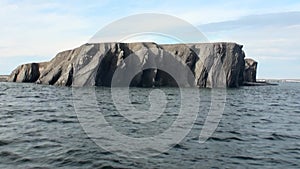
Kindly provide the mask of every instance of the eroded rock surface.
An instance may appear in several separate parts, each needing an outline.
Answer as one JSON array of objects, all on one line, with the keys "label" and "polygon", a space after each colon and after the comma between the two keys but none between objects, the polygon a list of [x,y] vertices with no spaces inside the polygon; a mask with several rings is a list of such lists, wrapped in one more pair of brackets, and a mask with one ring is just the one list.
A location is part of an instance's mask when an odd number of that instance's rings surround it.
[{"label": "eroded rock surface", "polygon": [[256,82],[257,67],[258,63],[252,59],[247,59],[249,58],[245,59],[245,64],[244,77],[244,81],[247,82]]},{"label": "eroded rock surface", "polygon": [[15,82],[36,82],[40,76],[39,65],[38,63],[29,63],[31,64],[27,64],[21,65],[14,70],[11,74],[8,79],[8,81]]},{"label": "eroded rock surface", "polygon": [[[131,80],[130,85],[139,87],[172,86],[181,85],[186,87],[193,86],[212,88],[217,87],[239,87],[243,84],[244,79],[248,80],[248,74],[244,75],[245,65],[243,46],[235,43],[206,43],[184,44],[161,45],[150,43],[108,43],[86,44],[72,50],[65,51],[60,53],[49,62],[24,64],[14,70],[7,81],[16,82],[34,82],[44,84],[66,86],[111,86],[112,79],[117,68],[126,71],[138,72]],[[157,67],[168,68],[165,70],[176,70],[176,77],[180,78],[179,82],[184,82],[184,84],[177,84],[175,80],[167,71],[163,71]],[[117,76],[120,82],[128,80],[126,72],[123,76]],[[154,68],[144,70],[148,67]],[[188,67],[189,71],[183,68]]]}]

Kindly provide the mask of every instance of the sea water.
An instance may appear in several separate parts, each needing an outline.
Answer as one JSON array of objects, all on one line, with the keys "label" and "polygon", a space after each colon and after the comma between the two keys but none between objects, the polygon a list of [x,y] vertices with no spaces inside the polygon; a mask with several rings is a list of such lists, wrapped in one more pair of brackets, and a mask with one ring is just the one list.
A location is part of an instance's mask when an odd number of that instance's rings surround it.
[{"label": "sea water", "polygon": [[[180,110],[180,90],[176,88],[166,88],[160,89],[165,93],[168,103],[160,121],[146,123],[139,128],[139,124],[133,125],[117,111],[112,98],[110,88],[93,88],[96,100],[89,100],[83,94],[82,97],[74,96],[74,89],[67,87],[60,87],[20,83],[8,83],[2,82],[0,86],[0,168],[142,168],[300,168],[300,83],[281,83],[277,86],[242,87],[237,89],[227,89],[221,118],[214,133],[203,143],[199,143],[199,135],[212,104],[212,90],[206,89],[200,89],[200,102],[197,116],[188,133],[181,141],[171,146],[169,150],[161,152],[156,155],[141,158],[125,156],[121,156],[102,147],[87,134],[78,117],[78,110],[74,104],[78,100],[84,103],[97,102],[97,106],[85,106],[86,112],[102,113],[108,122],[118,132],[133,138],[148,138],[165,132],[174,122]],[[131,88],[130,95],[131,104],[137,109],[146,110],[151,106],[149,102],[149,95],[152,89],[146,88]],[[75,90],[85,90],[83,87]]]}]

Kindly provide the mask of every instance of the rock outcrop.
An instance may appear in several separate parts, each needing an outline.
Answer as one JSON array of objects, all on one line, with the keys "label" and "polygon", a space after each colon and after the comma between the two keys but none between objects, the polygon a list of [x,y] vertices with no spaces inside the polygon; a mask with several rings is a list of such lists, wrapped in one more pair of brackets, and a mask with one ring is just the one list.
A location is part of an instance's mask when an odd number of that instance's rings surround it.
[{"label": "rock outcrop", "polygon": [[43,62],[41,63],[34,63],[24,64],[17,67],[11,74],[8,78],[7,81],[12,82],[28,82],[32,83],[36,82],[39,78],[40,76],[40,72],[44,70],[43,69],[46,65],[47,67],[47,62]]},{"label": "rock outcrop", "polygon": [[28,64],[21,65],[16,69],[14,70],[8,79],[8,81],[19,82],[34,82],[38,79],[40,75],[39,68],[39,64],[37,63],[32,63]]},{"label": "rock outcrop", "polygon": [[247,59],[249,58],[245,59],[245,64],[244,77],[244,81],[247,82],[256,82],[257,67],[258,63],[252,59]]},{"label": "rock outcrop", "polygon": [[0,75],[0,82],[7,82],[7,80],[9,76],[5,75]]},{"label": "rock outcrop", "polygon": [[[235,43],[206,43],[184,44],[160,45],[153,43],[99,43],[95,44],[85,44],[77,48],[59,53],[51,61],[42,63],[33,63],[22,65],[14,70],[7,81],[16,82],[33,82],[43,84],[66,86],[110,86],[115,72],[118,68],[126,70],[134,70],[134,72],[139,72],[132,80],[130,84],[132,86],[146,87],[161,86],[176,86],[176,82],[169,73],[156,68],[144,70],[146,66],[168,67],[177,70],[178,76],[187,80],[186,86],[195,86],[211,88],[219,87],[223,84],[227,87],[238,87],[243,85],[244,79],[249,80],[253,80],[254,70],[250,64],[251,72],[245,69],[245,55],[242,49],[243,46]],[[188,67],[193,76],[182,70],[181,65],[174,62],[174,60]],[[119,78],[130,78],[125,75]],[[245,76],[244,71],[247,73]]]}]

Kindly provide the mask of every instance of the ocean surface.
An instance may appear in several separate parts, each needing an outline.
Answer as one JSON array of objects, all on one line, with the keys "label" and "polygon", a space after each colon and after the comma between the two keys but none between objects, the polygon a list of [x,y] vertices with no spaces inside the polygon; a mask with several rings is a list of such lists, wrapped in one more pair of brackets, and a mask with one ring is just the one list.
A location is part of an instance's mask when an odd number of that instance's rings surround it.
[{"label": "ocean surface", "polygon": [[[200,89],[201,101],[197,118],[187,136],[180,142],[173,145],[171,149],[158,155],[141,158],[122,156],[106,150],[100,146],[87,134],[78,117],[78,110],[74,104],[74,100],[86,103],[85,111],[98,113],[94,106],[87,106],[91,102],[97,102],[97,106],[116,130],[124,135],[136,138],[149,137],[161,134],[170,127],[175,120],[179,110],[180,100],[179,90],[175,88],[167,88],[161,89],[168,95],[166,112],[157,123],[148,123],[139,128],[137,124],[131,124],[120,115],[113,104],[109,88],[93,88],[96,100],[91,100],[83,94],[74,96],[73,88],[29,84],[7,83],[2,82],[0,86],[0,169],[33,168],[118,168],[256,168],[300,168],[300,83],[281,83],[277,86],[244,87],[237,89],[227,89],[224,112],[216,130],[210,138],[204,143],[199,143],[199,135],[212,103],[212,90],[206,89]],[[139,109],[146,109],[150,107],[148,97],[152,89],[130,88],[132,105]]]}]

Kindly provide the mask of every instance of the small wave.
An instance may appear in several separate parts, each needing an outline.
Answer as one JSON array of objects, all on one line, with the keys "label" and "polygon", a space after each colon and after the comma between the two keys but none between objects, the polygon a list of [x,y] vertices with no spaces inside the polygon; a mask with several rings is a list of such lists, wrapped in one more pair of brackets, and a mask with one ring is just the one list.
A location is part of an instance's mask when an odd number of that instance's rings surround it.
[{"label": "small wave", "polygon": [[262,123],[267,124],[265,123],[269,124],[267,123],[273,123],[273,121],[268,119],[261,119],[258,121],[254,121],[251,123],[256,124],[260,124]]},{"label": "small wave", "polygon": [[218,141],[225,142],[229,142],[234,140],[237,141],[245,141],[243,139],[236,137],[232,137],[220,138],[216,137],[213,137],[209,138],[209,140]]},{"label": "small wave", "polygon": [[229,133],[234,134],[240,135],[242,133],[240,133],[236,131],[229,131]]},{"label": "small wave", "polygon": [[1,159],[5,159],[15,161],[19,159],[21,159],[23,158],[19,155],[12,152],[7,151],[4,151],[0,152],[0,157]]},{"label": "small wave", "polygon": [[17,96],[14,98],[29,98],[29,96]]},{"label": "small wave", "polygon": [[269,119],[262,119],[260,120],[268,123],[273,123],[273,121]]},{"label": "small wave", "polygon": [[57,158],[52,158],[48,160],[48,162],[53,164],[54,163],[58,164],[58,166],[67,166],[65,165],[72,166],[81,166],[82,168],[86,168],[82,166],[87,165],[92,165],[93,163],[93,161],[89,160],[80,160],[70,157],[59,157]]},{"label": "small wave", "polygon": [[14,118],[13,117],[12,115],[3,115],[5,116],[1,116],[0,119],[0,120],[5,119],[5,120],[10,118]]},{"label": "small wave", "polygon": [[46,167],[29,167],[31,168],[27,168],[30,169],[50,169]]},{"label": "small wave", "polygon": [[22,145],[22,143],[37,144],[43,142],[51,142],[53,144],[57,144],[61,145],[63,143],[60,141],[55,139],[47,138],[29,138],[25,139],[15,139],[17,140],[13,142],[17,143],[21,143]]},{"label": "small wave", "polygon": [[44,144],[42,145],[37,145],[32,147],[35,149],[46,149],[50,148],[61,147],[61,145],[49,144]]},{"label": "small wave", "polygon": [[177,144],[173,146],[174,148],[179,149],[187,150],[189,149],[180,144]]},{"label": "small wave", "polygon": [[130,102],[133,104],[143,104],[143,103],[135,101]]},{"label": "small wave", "polygon": [[118,114],[110,114],[112,115],[107,115],[107,117],[124,117],[122,115]]},{"label": "small wave", "polygon": [[299,139],[299,136],[285,135],[274,133],[272,133],[270,137],[266,137],[263,139],[272,140],[278,140],[293,139]]},{"label": "small wave", "polygon": [[33,110],[34,113],[46,113],[57,112],[57,110],[53,109],[36,109],[38,110]]},{"label": "small wave", "polygon": [[70,149],[65,152],[67,155],[73,155],[81,152],[83,150],[79,149]]},{"label": "small wave", "polygon": [[4,140],[0,140],[0,146],[4,146],[10,144],[12,142],[10,141]]},{"label": "small wave", "polygon": [[300,151],[300,147],[298,148],[287,148],[286,150],[296,151]]},{"label": "small wave", "polygon": [[[256,110],[254,109],[245,108],[241,108],[236,111],[238,112],[244,113],[249,112],[256,112]],[[253,114],[251,113],[248,113],[244,115],[248,116],[253,116]]]},{"label": "small wave", "polygon": [[53,123],[64,123],[62,124],[71,123],[78,123],[78,121],[71,120],[67,120],[53,119],[37,119],[32,121],[33,122],[38,122]]},{"label": "small wave", "polygon": [[269,105],[273,107],[278,107],[282,105],[275,103]]},{"label": "small wave", "polygon": [[274,133],[271,135],[274,136],[274,137],[284,139],[284,138],[295,139],[300,139],[299,136],[291,135],[286,135]]},{"label": "small wave", "polygon": [[257,115],[251,113],[247,113],[243,115],[245,116],[252,117]]},{"label": "small wave", "polygon": [[234,158],[244,160],[258,160],[256,158],[247,156],[231,156],[231,158]]},{"label": "small wave", "polygon": [[[0,128],[4,128],[8,127],[8,125],[2,124],[0,124]],[[1,120],[1,116],[0,118]]]},{"label": "small wave", "polygon": [[123,168],[118,167],[114,167],[110,165],[99,165],[101,166],[97,165],[93,165],[93,168],[106,169],[127,169],[125,168],[121,167]]}]

